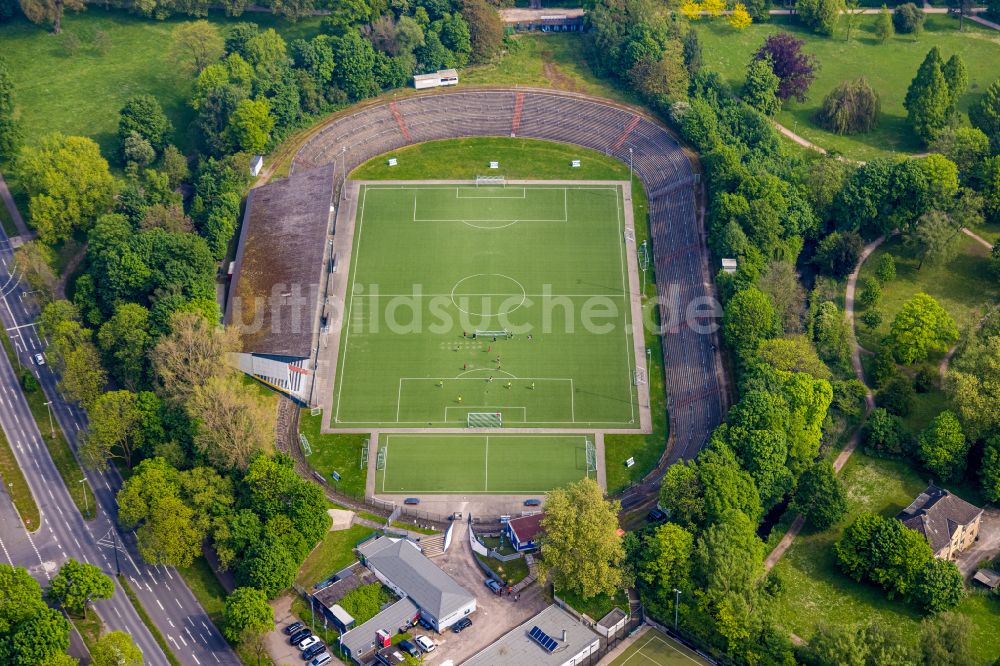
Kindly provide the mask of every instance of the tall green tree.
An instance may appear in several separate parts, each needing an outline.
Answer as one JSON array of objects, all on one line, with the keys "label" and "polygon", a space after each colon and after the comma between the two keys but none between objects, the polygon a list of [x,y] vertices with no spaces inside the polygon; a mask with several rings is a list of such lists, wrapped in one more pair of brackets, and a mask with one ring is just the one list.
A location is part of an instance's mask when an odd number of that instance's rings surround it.
[{"label": "tall green tree", "polygon": [[983,456],[979,472],[984,494],[991,502],[1000,502],[1000,436],[994,436],[987,441],[984,447]]},{"label": "tall green tree", "polygon": [[50,583],[49,596],[58,604],[71,613],[82,614],[87,618],[87,608],[91,602],[97,599],[109,599],[113,595],[114,585],[110,577],[104,574],[99,567],[85,563],[81,563],[71,558],[60,567],[59,571]]},{"label": "tall green tree", "polygon": [[832,35],[840,18],[841,12],[845,11],[844,0],[799,0],[796,4],[800,20],[817,34],[828,36]]},{"label": "tall green tree", "polygon": [[994,150],[1000,153],[1000,79],[994,81],[969,109],[969,117],[973,126],[981,130],[989,137]]},{"label": "tall green tree", "polygon": [[178,65],[196,74],[202,71],[205,67],[221,58],[224,53],[224,40],[217,27],[205,20],[196,21],[178,24],[171,32],[171,43],[169,49],[170,58]]},{"label": "tall green tree", "polygon": [[781,102],[777,96],[780,80],[773,70],[770,58],[751,59],[747,67],[747,73],[742,96],[745,102],[762,113],[769,116],[774,115],[780,108]]},{"label": "tall green tree", "polygon": [[766,295],[755,287],[750,287],[735,294],[726,305],[724,310],[723,331],[727,343],[745,358],[755,353],[762,341],[776,336],[780,331],[780,325],[772,304]]},{"label": "tall green tree", "polygon": [[181,496],[179,472],[161,458],[143,460],[136,468],[132,476],[126,480],[117,496],[119,507],[119,522],[123,528],[136,531],[140,553],[148,563],[182,567],[189,566],[201,551],[201,544],[205,535],[199,528],[193,510],[183,501]]},{"label": "tall green tree", "polygon": [[173,130],[170,122],[156,98],[150,95],[137,95],[127,99],[119,113],[118,137],[122,147],[131,134],[136,134],[147,141],[154,151],[158,154],[165,148],[169,133]]},{"label": "tall green tree", "polygon": [[953,412],[946,410],[936,416],[918,438],[918,453],[925,466],[941,480],[956,480],[964,470],[969,446],[958,419]]},{"label": "tall green tree", "polygon": [[792,509],[804,515],[810,527],[818,531],[828,529],[845,515],[848,507],[846,494],[843,485],[836,476],[831,464],[825,461],[816,463],[806,470],[799,479],[791,505]]},{"label": "tall green tree", "polygon": [[239,151],[251,153],[262,153],[268,144],[271,131],[274,127],[276,121],[270,112],[270,106],[266,100],[262,99],[256,100],[244,99],[238,103],[229,118],[228,134],[234,147]]},{"label": "tall green tree", "polygon": [[75,664],[75,660],[68,660],[64,654],[69,646],[69,621],[57,610],[46,605],[39,585],[24,568],[0,564],[0,623],[0,663],[30,666],[64,666]]},{"label": "tall green tree", "polygon": [[950,89],[942,69],[944,63],[936,45],[928,53],[918,70],[908,89],[903,103],[907,111],[909,123],[914,132],[925,142],[930,142],[941,129],[945,127],[949,118],[952,101]]},{"label": "tall green tree", "polygon": [[920,650],[924,665],[973,666],[977,661],[973,651],[974,626],[967,615],[954,612],[943,612],[922,621],[921,631]]},{"label": "tall green tree", "polygon": [[263,635],[274,628],[274,612],[268,602],[267,596],[261,591],[253,588],[241,587],[233,591],[226,599],[224,614],[223,630],[227,638],[234,643],[250,642],[256,637]]},{"label": "tall green tree", "polygon": [[97,341],[106,365],[115,379],[123,385],[133,390],[148,386],[151,380],[150,376],[149,357],[155,341],[151,331],[149,310],[136,303],[123,303],[116,307],[114,314],[98,331]]},{"label": "tall green tree", "polygon": [[952,55],[946,63],[941,68],[948,87],[949,101],[948,112],[949,118],[955,117],[958,112],[958,100],[968,87],[969,79],[967,68],[961,56],[957,53]]},{"label": "tall green tree", "polygon": [[62,17],[65,10],[82,11],[86,8],[85,0],[19,0],[21,8],[28,20],[34,23],[51,23],[53,34],[60,34]]},{"label": "tall green tree", "polygon": [[880,43],[884,43],[894,36],[895,32],[892,16],[886,5],[883,5],[876,20],[875,29],[875,33],[876,37]]},{"label": "tall green tree", "polygon": [[557,590],[564,590],[588,598],[601,594],[613,595],[623,588],[625,581],[622,567],[624,556],[621,538],[617,535],[619,502],[606,500],[596,482],[589,478],[549,492],[546,496],[544,517],[542,524],[546,534],[541,547],[543,566],[543,577],[552,581]]},{"label": "tall green tree", "polygon": [[42,138],[37,147],[22,147],[16,167],[22,185],[30,197],[29,216],[43,242],[52,245],[70,238],[76,230],[89,228],[98,216],[108,211],[112,204],[116,186],[107,162],[101,155],[98,145],[89,138],[64,136],[60,134],[51,134]]},{"label": "tall green tree", "polygon": [[960,250],[963,237],[961,226],[955,223],[947,213],[933,209],[920,216],[913,228],[904,238],[904,242],[919,258],[917,270],[920,270],[925,262],[932,265],[938,265],[945,264],[956,256]]},{"label": "tall green tree", "polygon": [[145,663],[141,649],[137,646],[129,634],[119,631],[112,631],[101,637],[91,649],[91,666],[141,666]]},{"label": "tall green tree", "polygon": [[918,293],[903,304],[890,326],[890,344],[896,358],[900,363],[909,364],[925,360],[931,352],[946,352],[958,339],[958,331],[955,322],[939,303],[926,293]]}]

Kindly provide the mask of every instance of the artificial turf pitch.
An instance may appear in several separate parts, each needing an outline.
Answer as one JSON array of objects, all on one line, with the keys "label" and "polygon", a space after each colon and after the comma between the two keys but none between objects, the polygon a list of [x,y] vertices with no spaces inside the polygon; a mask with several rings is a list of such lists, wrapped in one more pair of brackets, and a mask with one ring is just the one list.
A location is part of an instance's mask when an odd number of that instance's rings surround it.
[{"label": "artificial turf pitch", "polygon": [[445,435],[423,434],[382,434],[379,446],[385,449],[383,467],[376,472],[376,490],[381,493],[440,493],[541,494],[552,488],[576,481],[588,475],[585,448],[586,440],[593,442],[593,435]]},{"label": "artificial turf pitch", "polygon": [[661,632],[651,629],[639,637],[637,641],[612,662],[610,666],[683,666],[702,665],[707,666],[711,663],[685,646],[675,641]]},{"label": "artificial turf pitch", "polygon": [[[637,394],[633,382],[634,354],[625,252],[635,248],[623,240],[625,224],[620,186],[612,183],[601,185],[476,186],[472,185],[361,185],[332,408],[332,427],[466,427],[470,412],[500,413],[504,426],[539,428],[638,428]],[[476,330],[513,330],[513,338],[487,336],[471,337]]]}]

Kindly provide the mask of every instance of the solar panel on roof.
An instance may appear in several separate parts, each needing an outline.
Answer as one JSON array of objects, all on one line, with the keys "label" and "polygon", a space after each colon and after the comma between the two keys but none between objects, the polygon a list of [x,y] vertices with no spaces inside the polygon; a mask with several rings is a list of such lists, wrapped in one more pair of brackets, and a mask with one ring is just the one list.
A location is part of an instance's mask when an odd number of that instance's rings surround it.
[{"label": "solar panel on roof", "polygon": [[547,651],[551,653],[558,647],[558,642],[549,636],[537,626],[533,626],[528,635],[534,641]]}]

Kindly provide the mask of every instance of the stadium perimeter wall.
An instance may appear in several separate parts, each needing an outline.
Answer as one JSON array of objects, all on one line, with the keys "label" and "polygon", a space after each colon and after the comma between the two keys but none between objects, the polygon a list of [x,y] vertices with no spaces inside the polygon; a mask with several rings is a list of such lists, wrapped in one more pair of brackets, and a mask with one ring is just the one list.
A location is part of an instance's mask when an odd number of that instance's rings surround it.
[{"label": "stadium perimeter wall", "polygon": [[437,140],[483,136],[529,138],[576,145],[605,153],[631,165],[646,188],[661,327],[671,440],[665,460],[669,463],[694,457],[723,418],[727,400],[717,332],[695,331],[709,320],[693,317],[694,308],[715,302],[702,218],[696,200],[700,185],[697,171],[676,138],[660,123],[640,111],[599,98],[541,89],[439,91],[369,106],[336,117],[305,141],[292,159],[292,174],[327,164],[335,165],[337,207],[350,203],[344,199],[346,175],[371,158],[413,144]]}]

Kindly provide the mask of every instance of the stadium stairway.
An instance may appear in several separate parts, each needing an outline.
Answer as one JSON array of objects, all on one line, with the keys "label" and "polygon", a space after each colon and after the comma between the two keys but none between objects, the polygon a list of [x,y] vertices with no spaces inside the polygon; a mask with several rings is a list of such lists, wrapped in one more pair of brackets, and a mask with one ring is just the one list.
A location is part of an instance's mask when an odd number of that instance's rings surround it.
[{"label": "stadium stairway", "polygon": [[426,557],[430,558],[444,554],[444,550],[445,534],[438,534],[430,536],[425,536],[421,538],[420,543],[423,553]]}]

